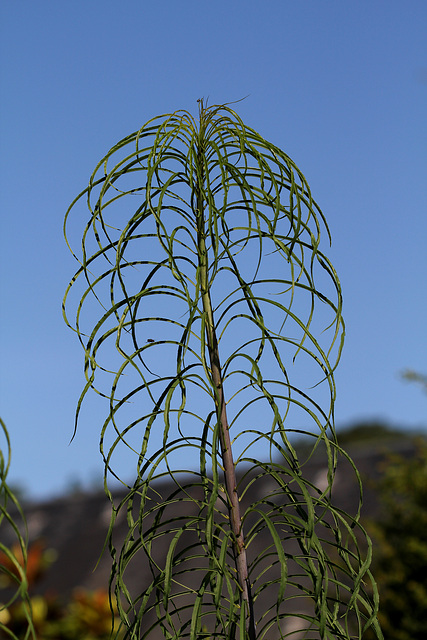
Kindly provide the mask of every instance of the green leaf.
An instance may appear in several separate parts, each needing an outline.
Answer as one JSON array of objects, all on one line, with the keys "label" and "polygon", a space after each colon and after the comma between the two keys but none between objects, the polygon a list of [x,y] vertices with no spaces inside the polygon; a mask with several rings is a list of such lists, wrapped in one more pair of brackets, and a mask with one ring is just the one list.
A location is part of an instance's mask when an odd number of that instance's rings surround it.
[{"label": "green leaf", "polygon": [[[333,422],[335,394],[334,372],[343,348],[342,290],[336,272],[321,247],[321,233],[330,241],[329,229],[303,174],[286,154],[244,123],[229,105],[208,106],[200,100],[198,119],[185,110],[153,119],[112,147],[96,166],[87,187],[68,208],[64,228],[67,234],[76,210],[87,208],[80,252],[72,250],[80,265],[68,288],[64,301],[64,319],[76,332],[83,348],[86,383],[77,406],[77,419],[90,388],[106,399],[106,413],[101,429],[100,447],[105,463],[105,487],[110,499],[109,476],[119,477],[113,461],[121,451],[134,456],[135,481],[126,498],[114,508],[108,541],[114,559],[111,583],[129,637],[147,637],[159,630],[165,638],[196,638],[204,626],[213,639],[285,637],[293,614],[308,631],[316,628],[322,638],[361,638],[364,626],[376,628],[377,599],[370,571],[370,546],[365,556],[353,531],[366,538],[358,523],[359,509],[352,515],[343,514],[332,505],[331,493],[339,458],[347,457],[337,445]],[[306,478],[294,444],[297,434],[311,435],[313,452],[324,455],[328,487],[318,488]],[[140,593],[134,594],[126,584],[128,565],[146,566]],[[122,511],[126,511],[129,530],[123,545],[116,549],[114,540],[115,522]],[[76,297],[75,321],[69,320],[68,306]]]}]

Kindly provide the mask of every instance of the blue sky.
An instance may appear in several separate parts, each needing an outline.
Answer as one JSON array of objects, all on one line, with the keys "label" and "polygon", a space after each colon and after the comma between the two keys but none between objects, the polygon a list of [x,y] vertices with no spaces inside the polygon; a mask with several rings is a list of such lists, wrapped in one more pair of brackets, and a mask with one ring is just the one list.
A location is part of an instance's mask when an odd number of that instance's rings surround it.
[{"label": "blue sky", "polygon": [[222,103],[249,96],[235,107],[245,122],[288,153],[302,170],[329,223],[334,243],[328,253],[342,282],[347,333],[345,349],[336,375],[338,390],[336,417],[338,427],[371,418],[408,428],[427,428],[427,399],[417,387],[401,381],[400,373],[405,367],[426,372],[427,162],[427,5],[424,0],[343,2],[338,0],[215,1],[116,2],[95,0],[54,3],[41,0],[34,2],[3,2],[0,9],[1,85],[0,113],[1,121],[1,295],[0,299],[1,415],[12,437],[13,457],[10,479],[38,498],[56,494],[77,480],[87,487],[99,477],[102,467],[97,444],[102,415],[95,400],[87,403],[76,439],[68,446],[72,434],[75,405],[83,383],[82,354],[76,338],[62,320],[60,301],[76,265],[62,238],[63,215],[72,199],[85,187],[96,163],[113,144],[158,114],[184,109],[197,113],[197,98],[209,96],[210,103]]}]

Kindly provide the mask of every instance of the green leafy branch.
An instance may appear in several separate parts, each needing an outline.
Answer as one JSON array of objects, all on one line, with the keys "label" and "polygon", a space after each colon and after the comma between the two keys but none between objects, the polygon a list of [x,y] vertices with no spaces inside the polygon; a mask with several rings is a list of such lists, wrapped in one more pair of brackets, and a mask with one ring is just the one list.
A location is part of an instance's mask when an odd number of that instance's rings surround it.
[{"label": "green leafy branch", "polygon": [[[85,190],[72,203],[65,218],[65,237],[70,235],[71,213],[87,209],[80,254],[73,252],[80,265],[67,290],[64,302],[64,320],[76,332],[84,350],[86,383],[77,405],[76,424],[89,388],[107,400],[108,410],[101,430],[100,449],[105,462],[105,486],[113,506],[108,541],[113,561],[111,589],[129,638],[200,638],[204,628],[212,639],[286,637],[290,622],[296,619],[308,635],[314,628],[321,638],[358,638],[372,624],[378,633],[375,590],[369,570],[370,544],[364,557],[359,550],[355,533],[365,535],[357,519],[332,506],[331,495],[339,454],[334,429],[335,371],[344,338],[341,287],[333,266],[320,247],[321,230],[329,236],[327,224],[302,173],[285,153],[245,125],[229,105],[208,106],[200,99],[198,119],[184,111],[155,118],[113,147],[97,165]],[[307,480],[292,440],[301,432],[313,440],[312,453],[322,450],[325,456],[326,487],[318,488]],[[134,459],[134,483],[118,477],[116,458]],[[117,505],[110,490],[111,475],[127,486],[127,494]],[[136,566],[141,574],[141,590],[133,593],[127,579]],[[76,319],[69,321],[67,309],[72,296]],[[368,597],[363,581],[371,582],[375,600]],[[128,528],[123,541],[118,532],[124,517]],[[102,306],[101,316],[93,313],[93,299]],[[175,488],[165,494],[168,478]]]},{"label": "green leafy branch", "polygon": [[[7,480],[11,459],[11,445],[9,435],[4,422],[0,419],[0,426],[5,443],[0,449],[0,525],[2,533],[2,541],[0,541],[0,580],[7,589],[2,589],[2,597],[6,596],[6,600],[0,603],[0,630],[4,637],[18,640],[17,636],[11,631],[8,624],[10,616],[9,611],[15,603],[19,603],[24,620],[23,631],[24,635],[20,640],[37,639],[33,623],[31,604],[28,592],[27,567],[27,546],[26,523],[23,511]],[[5,544],[4,540],[5,530],[13,535],[15,542],[10,544]]]}]

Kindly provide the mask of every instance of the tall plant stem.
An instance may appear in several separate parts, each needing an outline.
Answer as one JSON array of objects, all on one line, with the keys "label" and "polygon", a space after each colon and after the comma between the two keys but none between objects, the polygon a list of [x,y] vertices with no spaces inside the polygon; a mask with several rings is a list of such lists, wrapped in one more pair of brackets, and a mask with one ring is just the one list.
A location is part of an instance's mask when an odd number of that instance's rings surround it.
[{"label": "tall plant stem", "polygon": [[248,615],[246,627],[249,640],[256,640],[255,623],[253,608],[253,602],[248,574],[248,567],[236,477],[223,383],[218,344],[215,327],[209,282],[209,270],[204,213],[205,205],[203,193],[204,173],[203,124],[203,108],[201,108],[199,143],[197,156],[198,168],[197,195],[197,210],[196,214],[197,222],[198,257],[199,273],[205,323],[206,339],[208,350],[212,380],[215,392],[215,401],[224,474],[226,492],[228,503],[230,524],[234,540],[234,553],[237,576],[242,595],[242,599],[246,606]]}]

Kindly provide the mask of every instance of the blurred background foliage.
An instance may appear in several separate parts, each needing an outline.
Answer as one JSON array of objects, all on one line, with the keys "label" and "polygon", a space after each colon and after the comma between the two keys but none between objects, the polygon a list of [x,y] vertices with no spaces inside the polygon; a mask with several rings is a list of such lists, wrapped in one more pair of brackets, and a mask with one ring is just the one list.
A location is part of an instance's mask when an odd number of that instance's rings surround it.
[{"label": "blurred background foliage", "polygon": [[[364,523],[374,542],[374,555],[373,572],[378,584],[380,599],[379,619],[386,640],[421,640],[427,638],[427,443],[425,438],[419,437],[415,443],[415,454],[409,457],[391,453],[384,462],[383,472],[376,486],[378,492],[379,508],[378,517]],[[367,631],[366,640],[374,637]]]},{"label": "blurred background foliage", "polygon": [[[43,540],[34,540],[29,544],[25,513],[22,503],[25,497],[21,492],[19,498],[7,481],[11,458],[11,445],[7,428],[0,418],[0,427],[2,438],[0,445],[0,638],[16,640],[107,640],[111,634],[112,623],[116,613],[115,608],[111,610],[107,588],[94,591],[80,588],[75,589],[70,599],[64,602],[58,593],[32,594],[34,587],[57,558],[55,550],[46,548]],[[4,538],[7,531],[12,534],[13,542],[5,545]]]},{"label": "blurred background foliage", "polygon": [[[375,517],[365,518],[363,522],[374,542],[373,572],[378,584],[380,595],[380,621],[386,640],[424,640],[427,636],[427,440],[425,436],[409,433],[406,429],[392,428],[380,422],[366,422],[338,432],[340,445],[349,450],[364,443],[385,453],[376,479],[364,476],[364,487],[376,493],[378,509]],[[52,593],[31,596],[32,588],[55,561],[55,554],[36,539],[29,547],[26,560],[26,573],[37,640],[107,640],[110,636],[112,616],[109,605],[107,589],[92,591],[78,587],[67,601]],[[0,611],[0,622],[18,638],[24,638],[27,622],[22,602],[18,601]],[[4,594],[11,585],[16,566],[3,551],[0,555],[0,602],[4,601]],[[12,551],[18,563],[24,563],[20,546],[16,545]],[[0,630],[0,638],[13,637]],[[363,640],[371,640],[372,634],[366,632]]]},{"label": "blurred background foliage", "polygon": [[[26,571],[35,636],[39,640],[106,640],[110,639],[113,616],[117,625],[116,611],[111,612],[107,588],[92,591],[79,587],[74,590],[71,598],[65,600],[58,594],[50,593],[31,595],[32,589],[55,559],[55,553],[50,549],[46,549],[39,539],[29,546],[27,556]],[[25,637],[28,624],[23,603],[18,601],[1,610],[0,621],[4,626],[4,630],[0,630],[0,638],[16,637],[20,639]],[[12,586],[7,577],[8,571],[15,572],[15,566],[3,552],[0,556],[0,565],[2,569],[2,580],[0,584],[0,596]],[[22,555],[18,546],[12,549],[17,561],[22,564]]]}]

